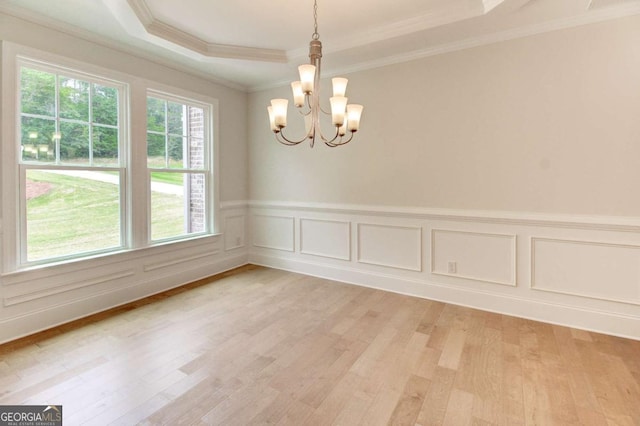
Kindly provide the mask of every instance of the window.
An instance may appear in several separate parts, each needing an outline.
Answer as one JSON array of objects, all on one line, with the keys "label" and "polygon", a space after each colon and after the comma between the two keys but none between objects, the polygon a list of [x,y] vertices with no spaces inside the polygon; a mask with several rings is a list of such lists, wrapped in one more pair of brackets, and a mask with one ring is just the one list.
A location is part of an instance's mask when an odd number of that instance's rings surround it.
[{"label": "window", "polygon": [[[12,46],[16,53],[11,61],[3,61],[3,70],[15,77],[15,98],[7,91],[2,101],[9,122],[15,121],[16,127],[3,130],[2,156],[4,176],[15,176],[17,186],[2,179],[3,200],[15,199],[17,203],[1,203],[6,226],[3,241],[5,271],[17,270],[34,265],[63,262],[95,255],[148,247],[211,235],[215,231],[214,220],[215,195],[213,123],[216,100],[166,87],[160,91],[150,82],[75,62],[60,59],[61,66],[54,55],[29,51],[30,58],[20,56],[20,49]],[[146,111],[130,107],[130,103],[147,106]]]},{"label": "window", "polygon": [[123,247],[123,203],[125,192],[123,185],[125,169],[122,159],[121,103],[124,98],[124,85],[52,67],[23,61],[19,69],[19,126],[20,226],[22,259],[27,263]]},{"label": "window", "polygon": [[149,174],[151,201],[151,239],[155,241],[206,232],[208,228],[208,186],[210,167],[208,144],[205,144],[209,127],[209,115],[207,106],[151,92],[147,99],[147,163]]}]

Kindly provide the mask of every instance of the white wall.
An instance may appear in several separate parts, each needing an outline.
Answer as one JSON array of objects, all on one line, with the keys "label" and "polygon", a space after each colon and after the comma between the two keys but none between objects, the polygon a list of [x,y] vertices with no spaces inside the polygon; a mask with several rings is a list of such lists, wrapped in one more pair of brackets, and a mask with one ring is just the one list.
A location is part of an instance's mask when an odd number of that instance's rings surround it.
[{"label": "white wall", "polygon": [[[640,197],[636,197],[640,173],[637,161],[640,156],[638,113],[640,109],[640,16],[538,35],[349,75],[348,99],[365,105],[361,131],[350,145],[335,150],[321,145],[311,150],[303,144],[293,148],[277,145],[267,127],[266,106],[273,97],[290,97],[288,87],[250,94],[251,192],[252,200],[287,200],[334,203],[600,215],[640,216]],[[290,106],[289,122],[296,121]]]},{"label": "white wall", "polygon": [[[490,45],[349,75],[349,100],[365,105],[361,131],[350,145],[338,148],[278,145],[269,131],[265,108],[272,97],[290,97],[287,87],[252,93],[249,98],[250,190],[254,239],[250,259],[254,262],[390,290],[640,339],[640,119],[640,17],[634,16]],[[263,228],[286,227],[290,232],[269,232]],[[455,272],[449,271],[449,262],[455,262]]]},{"label": "white wall", "polygon": [[[0,14],[0,41],[9,42],[36,49],[130,76],[132,81],[140,78],[182,91],[218,99],[218,129],[216,142],[219,148],[219,184],[220,210],[219,214],[220,234],[195,240],[160,246],[65,264],[19,271],[2,270],[0,278],[0,343],[152,294],[247,263],[246,236],[246,200],[248,196],[247,153],[247,96],[245,92],[215,84],[199,77],[182,72],[60,32],[5,15]],[[0,220],[0,237],[4,239],[15,231],[15,224]],[[2,140],[2,144],[13,144],[12,140]],[[3,98],[10,93],[1,93]]]}]

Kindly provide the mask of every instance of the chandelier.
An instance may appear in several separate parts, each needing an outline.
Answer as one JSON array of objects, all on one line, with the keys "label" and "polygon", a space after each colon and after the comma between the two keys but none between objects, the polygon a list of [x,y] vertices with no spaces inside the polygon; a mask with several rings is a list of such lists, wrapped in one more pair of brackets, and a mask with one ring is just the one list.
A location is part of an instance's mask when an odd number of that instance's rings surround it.
[{"label": "chandelier", "polygon": [[[309,51],[310,63],[298,67],[300,77],[300,81],[296,81],[291,84],[295,106],[304,118],[306,135],[298,140],[291,140],[284,135],[283,131],[287,124],[288,99],[271,99],[271,106],[267,106],[271,129],[274,133],[277,141],[285,145],[294,146],[308,139],[312,148],[318,135],[324,143],[330,147],[335,147],[343,145],[351,141],[355,133],[359,128],[363,105],[347,104],[348,99],[345,95],[348,80],[344,78],[332,78],[333,95],[330,99],[330,112],[325,111],[320,104],[320,80],[322,49],[322,44],[319,39],[317,20],[317,0],[314,0],[314,30]],[[331,115],[331,122],[335,129],[328,137],[321,132],[320,119],[321,114]]]}]

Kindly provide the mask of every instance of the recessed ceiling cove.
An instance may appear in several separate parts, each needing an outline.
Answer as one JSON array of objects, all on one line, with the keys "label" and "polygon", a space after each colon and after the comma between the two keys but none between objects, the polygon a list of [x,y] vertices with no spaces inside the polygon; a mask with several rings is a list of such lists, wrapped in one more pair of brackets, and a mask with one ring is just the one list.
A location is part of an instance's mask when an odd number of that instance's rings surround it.
[{"label": "recessed ceiling cove", "polygon": [[[103,0],[118,21],[131,35],[177,51],[183,54],[191,54],[202,59],[210,57],[279,62],[285,62],[288,58],[300,56],[301,41],[307,39],[313,10],[301,1],[294,2],[283,0],[270,2],[268,7],[259,10],[254,0],[236,0],[232,2],[220,2],[197,0],[181,0],[178,8],[174,0]],[[333,51],[352,49],[390,38],[395,38],[484,15],[507,0],[407,0],[400,2],[389,2],[385,0],[354,0],[347,2],[332,0],[323,0],[320,5],[318,20]]]},{"label": "recessed ceiling cove", "polygon": [[[7,14],[142,57],[234,87],[256,90],[288,83],[297,73],[296,66],[308,61],[308,46],[314,29],[313,0],[45,0],[0,0],[0,14]],[[323,77],[329,77],[531,35],[628,16],[640,13],[640,0],[318,0],[318,32],[323,44]]]}]

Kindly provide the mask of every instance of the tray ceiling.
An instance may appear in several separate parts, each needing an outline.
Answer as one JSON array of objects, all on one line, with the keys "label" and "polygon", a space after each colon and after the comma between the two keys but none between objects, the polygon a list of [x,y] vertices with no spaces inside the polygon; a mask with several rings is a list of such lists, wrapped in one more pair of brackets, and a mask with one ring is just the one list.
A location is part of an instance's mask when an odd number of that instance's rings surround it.
[{"label": "tray ceiling", "polygon": [[[199,74],[214,80],[253,90],[289,81],[295,77],[297,65],[306,61],[308,43],[313,31],[313,0],[272,0],[268,2],[251,0],[91,0],[0,0],[0,12],[26,19]],[[385,0],[318,0],[318,22],[320,38],[324,46],[323,75],[327,76],[384,65],[523,36],[640,13],[640,0],[403,0],[392,2]]]}]

